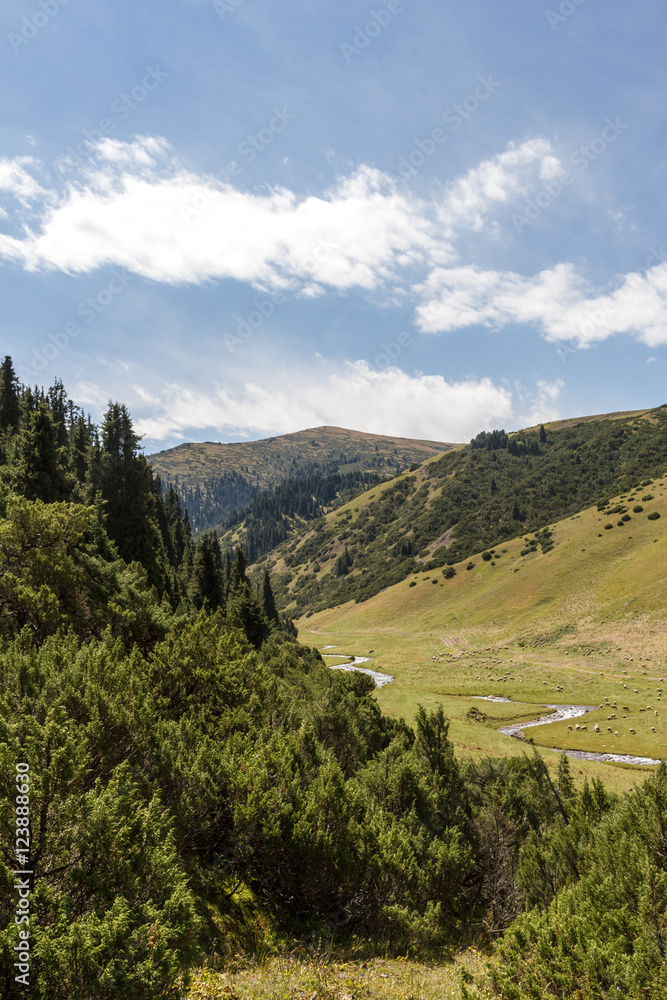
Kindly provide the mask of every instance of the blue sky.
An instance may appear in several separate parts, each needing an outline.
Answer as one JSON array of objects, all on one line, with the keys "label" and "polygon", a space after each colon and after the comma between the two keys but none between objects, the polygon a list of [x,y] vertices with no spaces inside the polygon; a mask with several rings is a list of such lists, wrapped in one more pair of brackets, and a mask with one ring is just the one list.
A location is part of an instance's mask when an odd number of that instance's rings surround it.
[{"label": "blue sky", "polygon": [[148,453],[184,441],[250,439],[329,423],[386,434],[459,441],[493,425],[511,428],[563,416],[654,406],[666,402],[667,270],[665,113],[667,17],[657,0],[635,7],[619,0],[447,4],[415,0],[316,2],[312,0],[145,0],[141,3],[61,0],[10,2],[0,12],[4,104],[0,134],[0,273],[2,354],[11,353],[23,382],[49,384],[58,376],[74,398],[99,418],[110,398],[128,403]]}]

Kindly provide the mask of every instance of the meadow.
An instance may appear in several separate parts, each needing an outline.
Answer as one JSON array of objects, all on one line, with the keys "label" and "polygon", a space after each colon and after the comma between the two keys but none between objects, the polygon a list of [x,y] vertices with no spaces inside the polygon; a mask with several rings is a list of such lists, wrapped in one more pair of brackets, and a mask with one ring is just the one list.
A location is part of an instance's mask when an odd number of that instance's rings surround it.
[{"label": "meadow", "polygon": [[[502,724],[538,718],[549,704],[601,705],[581,719],[584,731],[565,721],[532,728],[527,733],[553,768],[558,758],[550,750],[567,749],[660,758],[667,756],[667,728],[661,698],[667,667],[665,600],[667,589],[667,479],[657,479],[649,485],[611,499],[605,511],[594,507],[551,525],[553,548],[546,552],[534,545],[535,534],[521,536],[455,565],[456,575],[446,580],[441,571],[419,572],[362,603],[349,603],[299,619],[300,639],[319,648],[333,644],[341,654],[373,657],[369,667],[394,676],[395,681],[375,693],[383,712],[412,721],[419,703],[430,709],[440,702],[451,722],[450,734],[460,755],[476,758],[526,752],[524,743],[496,731]],[[609,787],[619,791],[638,782],[647,768],[576,760],[575,774],[602,776]],[[486,696],[501,696],[518,704],[474,700]],[[626,507],[626,520],[608,511]]]}]

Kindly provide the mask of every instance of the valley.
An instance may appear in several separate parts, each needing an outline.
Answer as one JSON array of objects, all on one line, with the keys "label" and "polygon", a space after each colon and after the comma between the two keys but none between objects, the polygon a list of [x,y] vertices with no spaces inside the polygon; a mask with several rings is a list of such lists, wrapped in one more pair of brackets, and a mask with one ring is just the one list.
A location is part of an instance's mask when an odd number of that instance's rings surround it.
[{"label": "valley", "polygon": [[[584,730],[565,720],[531,728],[528,734],[553,769],[559,749],[661,758],[667,755],[667,727],[661,699],[667,667],[667,533],[667,479],[659,478],[639,489],[614,496],[602,510],[593,507],[550,525],[552,546],[546,553],[532,546],[536,533],[507,540],[485,559],[480,552],[454,565],[455,575],[445,580],[442,570],[414,573],[368,600],[308,614],[297,620],[301,640],[319,647],[334,644],[346,654],[373,657],[372,669],[393,675],[395,680],[374,694],[383,711],[412,721],[419,703],[430,709],[441,702],[451,722],[451,735],[458,754],[474,758],[524,753],[527,744],[499,732],[499,727],[539,717],[550,704],[596,705],[583,722]],[[646,769],[577,760],[574,773],[603,776],[608,786],[620,789],[634,785]],[[620,505],[632,511],[627,521],[607,513]],[[493,695],[509,699],[511,703],[476,700]]]}]

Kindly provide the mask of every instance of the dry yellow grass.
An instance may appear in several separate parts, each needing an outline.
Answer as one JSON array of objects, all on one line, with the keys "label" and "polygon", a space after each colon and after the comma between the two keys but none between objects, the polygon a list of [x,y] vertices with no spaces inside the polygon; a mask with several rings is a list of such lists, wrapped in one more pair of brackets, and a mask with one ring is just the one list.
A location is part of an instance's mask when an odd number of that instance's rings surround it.
[{"label": "dry yellow grass", "polygon": [[469,950],[451,962],[441,964],[416,962],[406,959],[373,959],[353,961],[296,960],[275,958],[260,964],[250,964],[235,971],[217,972],[203,968],[195,972],[192,984],[186,996],[188,1000],[290,1000],[428,1000],[461,1000],[461,977],[474,977],[476,990],[482,998],[491,996],[487,989],[484,971],[484,957],[478,952]]}]

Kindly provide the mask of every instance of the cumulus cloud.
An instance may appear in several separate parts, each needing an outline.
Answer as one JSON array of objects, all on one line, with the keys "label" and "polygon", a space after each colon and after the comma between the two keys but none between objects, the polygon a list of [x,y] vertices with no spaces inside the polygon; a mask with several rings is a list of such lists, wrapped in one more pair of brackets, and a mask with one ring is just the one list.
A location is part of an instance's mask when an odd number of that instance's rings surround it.
[{"label": "cumulus cloud", "polygon": [[138,431],[154,442],[183,438],[207,432],[223,437],[236,436],[240,430],[249,435],[274,435],[322,425],[348,426],[366,432],[442,441],[467,441],[480,430],[496,426],[519,426],[528,416],[533,423],[558,417],[556,402],[561,384],[539,383],[533,392],[515,391],[488,378],[468,378],[451,382],[440,375],[410,374],[394,366],[378,372],[363,361],[356,361],[340,366],[290,372],[289,382],[276,378],[275,371],[231,388],[224,386],[212,392],[196,391],[183,385],[169,384],[160,394],[135,385]]},{"label": "cumulus cloud", "polygon": [[461,230],[479,231],[484,225],[491,206],[508,203],[511,199],[526,195],[537,177],[541,180],[550,180],[564,172],[560,162],[553,154],[550,143],[545,139],[537,138],[518,144],[511,142],[507,150],[495,157],[485,161],[449,186],[439,210],[440,218],[452,235]]},{"label": "cumulus cloud", "polygon": [[[228,181],[190,171],[179,163],[164,139],[142,136],[129,143],[106,138],[91,150],[89,161],[61,191],[52,191],[42,210],[25,220],[27,234],[20,237],[0,236],[0,254],[23,262],[28,269],[56,269],[70,273],[84,273],[105,265],[119,265],[154,281],[195,283],[229,277],[261,287],[291,288],[312,296],[327,287],[337,290],[356,288],[371,290],[386,283],[394,296],[409,291],[410,281],[404,277],[407,268],[450,264],[458,258],[453,242],[462,229],[480,229],[488,213],[515,194],[525,192],[530,181],[551,170],[552,152],[546,140],[528,140],[483,163],[449,186],[439,203],[428,203],[398,189],[393,179],[374,168],[363,165],[321,194],[301,195],[281,187],[262,194],[249,193]],[[25,174],[23,163],[13,162],[17,177]]]},{"label": "cumulus cloud", "polygon": [[477,324],[497,329],[511,323],[530,324],[542,329],[547,339],[552,341],[571,340],[585,347],[619,333],[631,334],[651,346],[667,343],[667,263],[659,263],[642,273],[633,273],[617,278],[613,290],[603,293],[596,292],[576,271],[572,264],[561,264],[528,278],[512,272],[485,271],[473,266],[434,269],[417,290],[423,300],[416,310],[418,328],[426,333],[445,332]]},{"label": "cumulus cloud", "polygon": [[77,275],[115,264],[155,282],[194,284],[228,278],[265,290],[279,289],[308,297],[356,289],[383,294],[386,304],[415,301],[417,327],[424,333],[440,333],[480,324],[499,329],[513,322],[534,326],[552,341],[571,340],[584,347],[618,333],[630,334],[653,346],[667,342],[667,265],[662,260],[642,273],[619,276],[609,290],[592,288],[571,263],[564,262],[534,275],[522,275],[509,270],[487,270],[461,261],[457,241],[467,234],[497,227],[496,214],[538,182],[558,177],[564,170],[547,139],[536,138],[516,143],[457,178],[433,202],[418,198],[373,167],[362,165],[320,194],[300,194],[279,186],[260,194],[184,167],[164,138],[138,135],[132,143],[106,138],[90,149],[90,157],[59,190],[43,188],[37,180],[39,165],[33,158],[0,159],[0,218],[7,231],[0,233],[0,255],[31,270],[51,269]]},{"label": "cumulus cloud", "polygon": [[26,205],[45,192],[27,168],[35,166],[36,162],[32,157],[19,157],[14,159],[0,158],[0,191],[8,193],[16,198],[22,203]]}]

